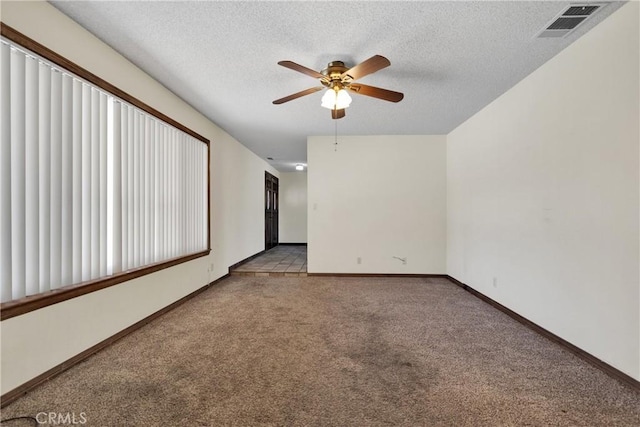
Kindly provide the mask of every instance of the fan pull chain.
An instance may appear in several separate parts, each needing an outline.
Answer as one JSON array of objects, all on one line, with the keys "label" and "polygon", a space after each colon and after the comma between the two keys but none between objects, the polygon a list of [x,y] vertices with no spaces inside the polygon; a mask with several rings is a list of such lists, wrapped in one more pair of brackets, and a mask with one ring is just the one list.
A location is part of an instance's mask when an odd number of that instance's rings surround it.
[{"label": "fan pull chain", "polygon": [[338,129],[337,131],[338,125],[338,120],[334,120],[335,126],[335,134],[334,147],[334,151],[337,152],[338,142],[337,133],[338,135]]}]

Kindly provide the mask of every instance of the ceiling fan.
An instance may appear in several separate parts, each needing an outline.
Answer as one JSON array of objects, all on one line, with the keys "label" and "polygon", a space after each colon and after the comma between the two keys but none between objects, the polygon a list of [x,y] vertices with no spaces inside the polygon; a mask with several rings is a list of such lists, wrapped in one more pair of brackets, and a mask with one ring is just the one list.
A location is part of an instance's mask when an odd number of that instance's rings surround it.
[{"label": "ceiling fan", "polygon": [[392,102],[399,102],[405,97],[402,93],[354,82],[367,75],[374,73],[390,65],[390,61],[385,57],[378,55],[374,56],[353,67],[349,68],[341,61],[330,62],[326,68],[319,72],[290,61],[279,61],[279,65],[310,76],[319,79],[322,86],[313,87],[273,101],[273,104],[280,104],[314,93],[328,87],[328,89],[322,99],[322,106],[331,109],[331,115],[333,119],[339,119],[345,116],[345,109],[349,106],[351,99],[348,92],[372,97]]}]

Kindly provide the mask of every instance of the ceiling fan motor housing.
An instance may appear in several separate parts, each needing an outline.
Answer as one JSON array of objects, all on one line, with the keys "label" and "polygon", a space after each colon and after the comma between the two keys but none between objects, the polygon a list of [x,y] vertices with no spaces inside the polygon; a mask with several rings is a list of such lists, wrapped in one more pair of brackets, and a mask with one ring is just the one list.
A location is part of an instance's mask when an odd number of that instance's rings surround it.
[{"label": "ceiling fan motor housing", "polygon": [[341,89],[353,80],[350,76],[341,77],[342,74],[349,69],[342,61],[333,61],[328,64],[327,68],[323,69],[320,73],[327,77],[327,79],[320,80],[322,84],[327,87]]}]

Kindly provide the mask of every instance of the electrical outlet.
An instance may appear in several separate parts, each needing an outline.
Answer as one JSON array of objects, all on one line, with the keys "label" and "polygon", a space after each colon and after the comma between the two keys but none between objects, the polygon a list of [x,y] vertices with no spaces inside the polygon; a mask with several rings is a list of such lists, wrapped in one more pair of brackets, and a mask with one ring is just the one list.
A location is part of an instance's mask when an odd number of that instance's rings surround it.
[{"label": "electrical outlet", "polygon": [[493,281],[492,283],[494,288],[497,288],[498,286],[498,279],[495,277],[493,277]]},{"label": "electrical outlet", "polygon": [[362,262],[362,261],[361,257],[357,257],[357,264],[361,264]]}]

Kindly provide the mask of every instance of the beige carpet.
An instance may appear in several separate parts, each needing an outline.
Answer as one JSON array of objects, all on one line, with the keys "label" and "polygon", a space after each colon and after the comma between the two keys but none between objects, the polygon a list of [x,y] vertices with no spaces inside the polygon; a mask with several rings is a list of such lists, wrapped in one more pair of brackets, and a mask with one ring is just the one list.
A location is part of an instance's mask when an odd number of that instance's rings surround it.
[{"label": "beige carpet", "polygon": [[[640,426],[640,394],[605,374],[444,279],[239,277],[228,279],[26,395],[3,410],[2,419],[45,411],[85,413],[88,426],[209,426],[232,425],[367,426],[386,425],[431,426]],[[17,422],[2,425],[30,425]]]}]

